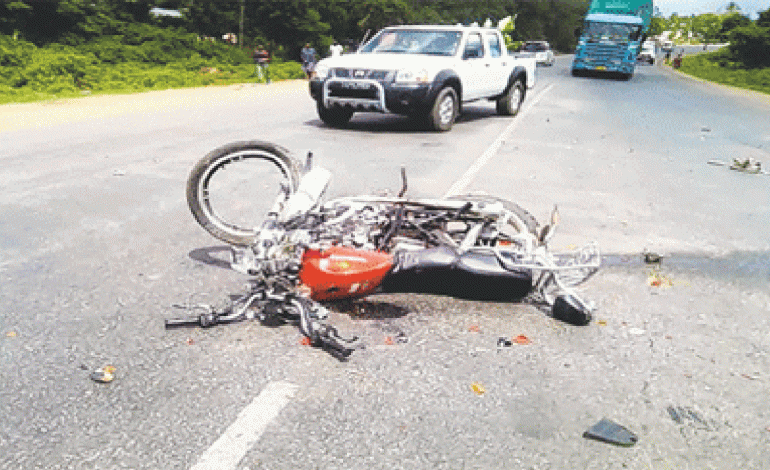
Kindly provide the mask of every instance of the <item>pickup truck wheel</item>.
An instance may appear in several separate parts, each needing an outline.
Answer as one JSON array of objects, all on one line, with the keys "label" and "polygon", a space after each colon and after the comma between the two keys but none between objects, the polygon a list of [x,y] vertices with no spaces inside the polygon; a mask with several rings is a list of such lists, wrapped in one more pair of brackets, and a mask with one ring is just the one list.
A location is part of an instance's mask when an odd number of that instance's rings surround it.
[{"label": "pickup truck wheel", "polygon": [[334,127],[343,127],[349,122],[352,117],[354,112],[352,110],[340,107],[326,108],[320,100],[317,104],[317,111],[321,120],[328,125]]},{"label": "pickup truck wheel", "polygon": [[446,87],[439,91],[432,108],[426,117],[427,124],[430,129],[443,132],[448,131],[452,128],[454,122],[458,114],[459,106],[459,101],[456,91],[451,87]]},{"label": "pickup truck wheel", "polygon": [[520,111],[521,105],[525,95],[524,86],[521,81],[516,81],[504,96],[497,100],[496,105],[497,113],[502,115],[515,116]]}]

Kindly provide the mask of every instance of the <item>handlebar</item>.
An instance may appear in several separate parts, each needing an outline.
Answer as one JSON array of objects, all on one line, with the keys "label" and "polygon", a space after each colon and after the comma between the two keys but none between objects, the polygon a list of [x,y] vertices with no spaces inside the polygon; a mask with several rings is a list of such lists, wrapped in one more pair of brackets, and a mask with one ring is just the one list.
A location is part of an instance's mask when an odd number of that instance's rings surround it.
[{"label": "handlebar", "polygon": [[187,327],[201,327],[205,328],[217,325],[219,323],[218,316],[214,313],[204,313],[196,317],[192,317],[172,319],[165,320],[165,329],[169,329]]}]

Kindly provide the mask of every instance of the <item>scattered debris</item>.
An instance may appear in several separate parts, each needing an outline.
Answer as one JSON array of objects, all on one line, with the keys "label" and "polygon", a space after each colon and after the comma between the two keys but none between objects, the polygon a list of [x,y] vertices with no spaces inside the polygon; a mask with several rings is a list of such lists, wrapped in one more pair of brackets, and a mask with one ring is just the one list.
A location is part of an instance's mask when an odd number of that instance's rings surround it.
[{"label": "scattered debris", "polygon": [[485,388],[479,383],[475,382],[471,384],[471,390],[475,393],[480,396],[484,394],[486,392]]},{"label": "scattered debris", "polygon": [[643,254],[644,262],[648,264],[657,264],[661,262],[663,257],[659,254],[653,252],[649,252],[645,251]]},{"label": "scattered debris", "polygon": [[[753,158],[748,158],[744,159],[734,158],[731,164],[729,164],[729,169],[742,172],[744,173],[770,175],[770,171],[762,169],[762,162],[758,161]],[[706,163],[716,166],[728,166],[727,162],[719,160],[710,160]]]},{"label": "scattered debris", "polygon": [[638,328],[633,328],[629,329],[629,331],[630,334],[638,336],[643,335],[647,332],[646,331],[642,329]]},{"label": "scattered debris", "polygon": [[112,173],[113,176],[124,176],[126,175],[126,171],[125,170],[115,169]]},{"label": "scattered debris", "polygon": [[524,335],[519,335],[512,339],[517,344],[522,345],[526,345],[531,343],[528,337]]},{"label": "scattered debris", "polygon": [[114,381],[114,373],[116,370],[115,366],[107,365],[102,368],[95,371],[89,376],[93,381],[101,383],[108,383]]},{"label": "scattered debris", "polygon": [[704,419],[699,413],[688,407],[676,406],[668,406],[667,411],[672,420],[678,424],[689,424],[705,430],[715,430],[718,424],[712,421]]},{"label": "scattered debris", "polygon": [[193,345],[194,343],[194,342],[193,338],[189,337],[186,340],[186,344],[189,345]]},{"label": "scattered debris", "polygon": [[384,343],[387,345],[393,345],[394,343],[393,338],[389,336],[387,336],[386,338],[385,336]]},{"label": "scattered debris", "polygon": [[583,437],[621,446],[629,447],[634,445],[638,441],[638,437],[626,428],[605,418],[604,418],[583,433]]},{"label": "scattered debris", "polygon": [[309,337],[305,336],[300,340],[300,344],[303,345],[309,346],[311,345],[311,341]]},{"label": "scattered debris", "polygon": [[657,270],[654,270],[649,273],[648,278],[648,285],[655,287],[670,287],[673,285],[673,281],[669,278],[663,275]]},{"label": "scattered debris", "polygon": [[481,331],[480,327],[477,325],[471,325],[468,329],[469,332],[473,332],[480,333]]},{"label": "scattered debris", "polygon": [[597,323],[599,326],[605,326],[607,325],[607,321],[605,320],[598,320]]},{"label": "scattered debris", "polygon": [[503,347],[508,347],[512,346],[513,342],[507,339],[508,338],[500,337],[497,342],[497,346],[498,348]]},{"label": "scattered debris", "polygon": [[14,331],[8,331],[6,334],[6,336],[12,338],[17,336],[17,333]]},{"label": "scattered debris", "polygon": [[711,129],[707,127],[702,127],[701,130],[703,132],[711,132]]}]

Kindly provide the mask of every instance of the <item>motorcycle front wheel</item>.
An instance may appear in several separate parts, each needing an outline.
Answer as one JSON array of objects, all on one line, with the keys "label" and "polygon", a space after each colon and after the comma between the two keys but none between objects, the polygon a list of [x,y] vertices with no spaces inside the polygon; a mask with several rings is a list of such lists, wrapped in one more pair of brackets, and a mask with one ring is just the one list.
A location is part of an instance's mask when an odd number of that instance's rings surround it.
[{"label": "motorcycle front wheel", "polygon": [[213,236],[232,245],[247,246],[253,242],[264,219],[276,202],[284,200],[296,191],[300,173],[299,164],[286,149],[271,143],[259,141],[233,142],[210,152],[195,165],[188,178],[186,194],[188,205],[196,221]]}]

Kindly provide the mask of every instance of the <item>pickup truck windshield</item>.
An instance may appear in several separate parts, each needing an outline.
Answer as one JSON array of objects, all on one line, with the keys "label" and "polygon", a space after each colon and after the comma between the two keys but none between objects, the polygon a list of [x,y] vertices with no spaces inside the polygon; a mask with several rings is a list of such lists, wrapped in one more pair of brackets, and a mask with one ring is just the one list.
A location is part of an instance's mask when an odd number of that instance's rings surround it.
[{"label": "pickup truck windshield", "polygon": [[591,21],[587,21],[584,34],[590,41],[598,41],[603,39],[607,40],[622,41],[637,40],[642,26],[636,25]]},{"label": "pickup truck windshield", "polygon": [[397,53],[454,56],[457,51],[461,37],[461,33],[456,31],[435,31],[403,29],[405,30],[389,29],[381,32],[360,49],[358,53]]}]

